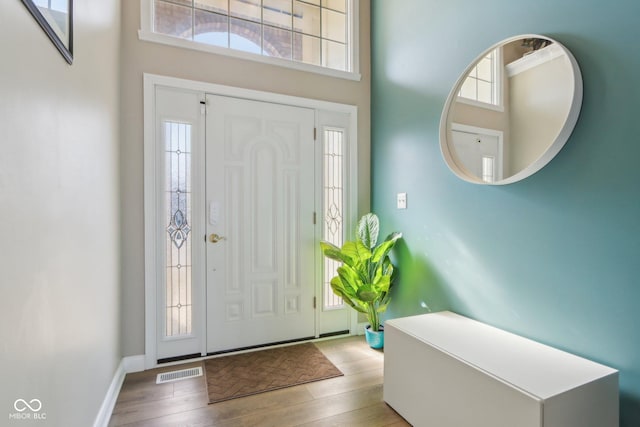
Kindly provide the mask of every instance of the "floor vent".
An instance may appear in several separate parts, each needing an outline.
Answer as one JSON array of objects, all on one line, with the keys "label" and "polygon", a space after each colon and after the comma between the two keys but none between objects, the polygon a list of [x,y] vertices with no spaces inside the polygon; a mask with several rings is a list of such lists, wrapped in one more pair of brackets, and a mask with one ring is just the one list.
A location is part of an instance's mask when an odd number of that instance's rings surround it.
[{"label": "floor vent", "polygon": [[157,375],[156,384],[160,384],[198,377],[203,375],[202,367],[195,367],[197,368],[192,368],[180,370],[161,373]]}]

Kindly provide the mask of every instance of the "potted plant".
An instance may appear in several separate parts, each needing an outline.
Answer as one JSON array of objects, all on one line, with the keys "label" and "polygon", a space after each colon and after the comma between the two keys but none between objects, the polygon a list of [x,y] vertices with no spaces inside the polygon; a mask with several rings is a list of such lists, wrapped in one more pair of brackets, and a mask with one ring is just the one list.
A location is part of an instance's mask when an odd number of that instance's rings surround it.
[{"label": "potted plant", "polygon": [[359,312],[366,313],[369,325],[365,331],[367,341],[372,348],[382,348],[384,344],[383,333],[383,328],[380,324],[379,314],[386,310],[391,298],[389,293],[394,279],[394,268],[389,258],[388,254],[402,234],[394,231],[382,242],[378,246],[379,218],[374,213],[368,213],[361,218],[357,225],[356,240],[347,242],[340,248],[324,240],[320,243],[323,254],[327,257],[342,263],[337,269],[337,275],[331,279],[331,286],[334,293],[339,296],[349,305]]}]

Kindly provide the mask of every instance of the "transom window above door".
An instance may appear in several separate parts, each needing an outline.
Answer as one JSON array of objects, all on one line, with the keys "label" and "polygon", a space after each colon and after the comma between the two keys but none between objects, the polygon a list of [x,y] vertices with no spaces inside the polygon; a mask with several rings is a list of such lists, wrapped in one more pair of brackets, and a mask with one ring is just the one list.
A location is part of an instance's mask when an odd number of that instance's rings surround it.
[{"label": "transom window above door", "polygon": [[280,65],[294,64],[353,74],[358,73],[355,57],[355,20],[357,0],[143,0],[143,19],[140,37],[146,40],[165,42],[174,45],[177,39],[192,46],[184,46],[225,54],[243,53]]}]

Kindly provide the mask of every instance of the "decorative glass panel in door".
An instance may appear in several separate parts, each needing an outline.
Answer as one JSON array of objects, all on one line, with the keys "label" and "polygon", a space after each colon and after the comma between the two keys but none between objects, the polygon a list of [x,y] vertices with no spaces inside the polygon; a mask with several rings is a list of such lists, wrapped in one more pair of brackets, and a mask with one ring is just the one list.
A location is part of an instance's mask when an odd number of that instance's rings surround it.
[{"label": "decorative glass panel in door", "polygon": [[204,108],[200,102],[204,95],[197,92],[158,87],[155,94],[156,107],[155,116],[155,156],[154,170],[156,175],[154,188],[155,200],[155,216],[153,221],[155,232],[155,272],[156,325],[155,329],[156,343],[155,360],[159,363],[189,356],[199,356],[203,349],[202,331],[204,326],[203,302],[204,298],[203,223],[203,184],[200,177],[203,176]]},{"label": "decorative glass panel in door", "polygon": [[192,244],[191,225],[192,221],[191,198],[191,132],[192,128],[190,124],[166,121],[164,125],[165,139],[165,171],[166,179],[165,194],[166,256],[165,336],[170,337],[190,334],[192,330],[192,294],[191,290]]},{"label": "decorative glass panel in door", "polygon": [[[344,162],[344,150],[343,146],[344,130],[335,128],[325,128],[323,134],[324,195],[323,239],[339,247],[343,245],[344,235],[344,178],[343,174]],[[330,282],[340,264],[339,262],[323,257],[324,268],[323,281],[323,309],[343,308],[344,304],[341,298],[334,294],[331,288]]]},{"label": "decorative glass panel in door", "polygon": [[[318,184],[321,188],[318,198],[318,216],[319,238],[341,247],[344,241],[353,230],[351,222],[356,211],[354,183],[357,172],[352,160],[356,158],[350,141],[356,141],[351,131],[353,115],[344,112],[321,110],[317,113],[318,121],[318,130],[317,151],[320,158]],[[318,329],[321,337],[354,332],[356,324],[355,312],[343,302],[342,298],[334,294],[330,282],[341,264],[323,256],[318,247],[319,294],[321,298]]]}]

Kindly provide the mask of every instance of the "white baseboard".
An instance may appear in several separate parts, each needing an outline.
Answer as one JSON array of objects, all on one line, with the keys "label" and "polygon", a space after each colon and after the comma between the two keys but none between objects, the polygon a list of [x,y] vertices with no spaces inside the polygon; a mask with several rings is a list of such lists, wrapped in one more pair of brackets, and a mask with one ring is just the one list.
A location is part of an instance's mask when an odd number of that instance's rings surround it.
[{"label": "white baseboard", "polygon": [[140,372],[145,370],[145,355],[138,355],[125,357],[124,356],[123,360],[125,372],[128,373]]},{"label": "white baseboard", "polygon": [[104,400],[94,422],[93,427],[107,427],[120,390],[126,374],[124,367],[124,358],[119,364]]},{"label": "white baseboard", "polygon": [[109,422],[119,394],[121,388],[127,373],[139,372],[144,370],[144,358],[143,354],[138,356],[133,356],[125,357],[120,361],[104,400],[94,422],[93,427],[108,427]]}]

